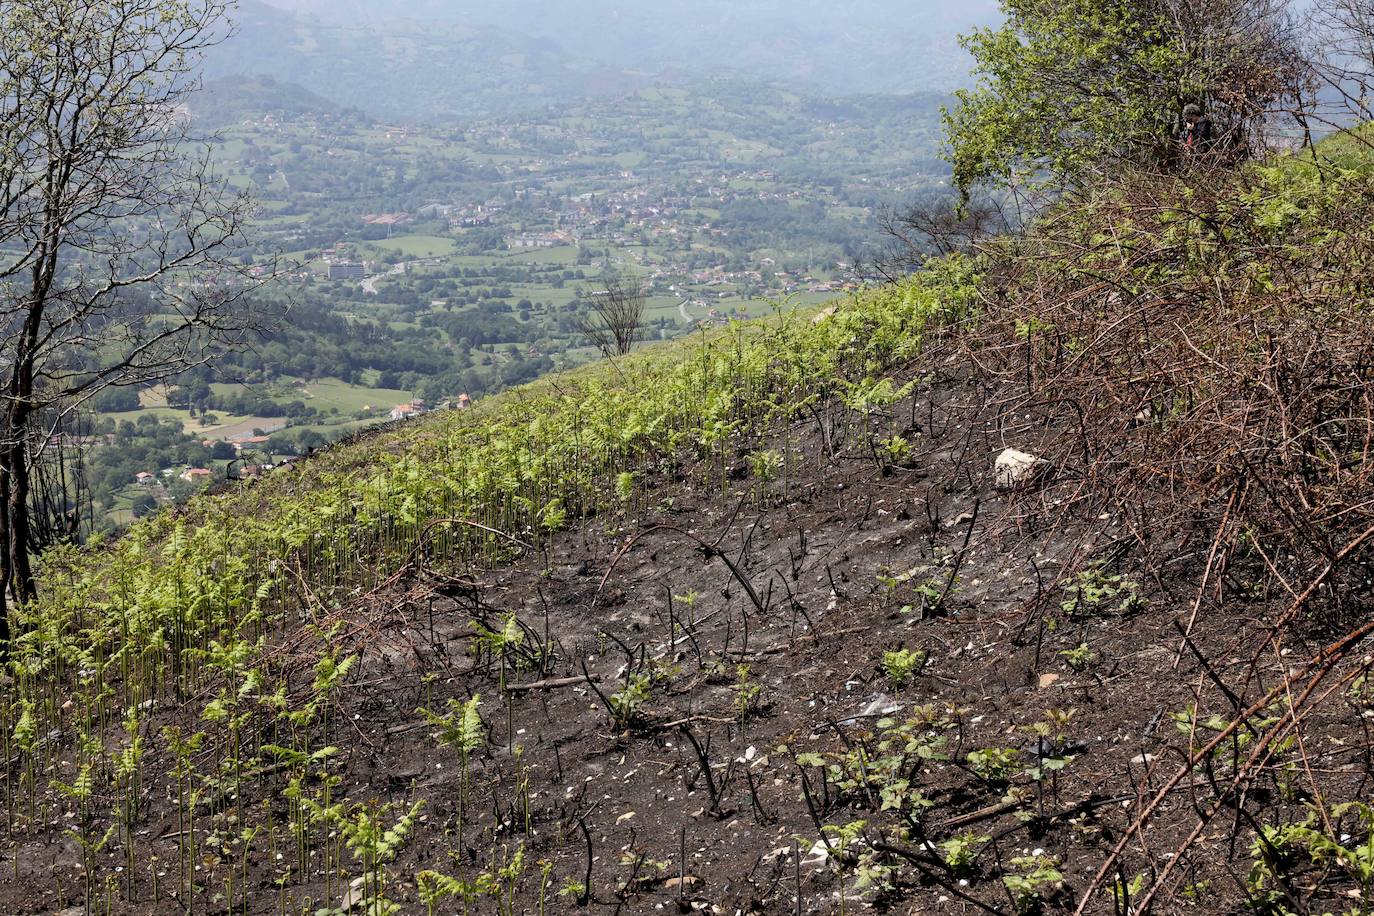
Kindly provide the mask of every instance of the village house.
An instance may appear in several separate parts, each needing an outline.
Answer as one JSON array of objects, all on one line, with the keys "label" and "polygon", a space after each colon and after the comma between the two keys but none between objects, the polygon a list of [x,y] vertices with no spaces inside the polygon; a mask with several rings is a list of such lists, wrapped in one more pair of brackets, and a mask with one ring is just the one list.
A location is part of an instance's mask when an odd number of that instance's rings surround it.
[{"label": "village house", "polygon": [[364,263],[342,261],[330,263],[328,267],[328,280],[361,280],[366,278],[367,269]]},{"label": "village house", "polygon": [[264,447],[269,441],[270,437],[265,435],[259,435],[257,436],[250,436],[246,438],[238,440],[233,443],[235,449],[239,452]]},{"label": "village house", "polygon": [[545,249],[555,247],[559,241],[549,234],[540,234],[538,235],[531,235],[513,236],[506,239],[507,247],[512,250],[527,249]]},{"label": "village house", "polygon": [[180,479],[186,482],[193,483],[201,483],[206,481],[213,477],[213,472],[208,469],[202,468],[188,468],[180,475]]}]

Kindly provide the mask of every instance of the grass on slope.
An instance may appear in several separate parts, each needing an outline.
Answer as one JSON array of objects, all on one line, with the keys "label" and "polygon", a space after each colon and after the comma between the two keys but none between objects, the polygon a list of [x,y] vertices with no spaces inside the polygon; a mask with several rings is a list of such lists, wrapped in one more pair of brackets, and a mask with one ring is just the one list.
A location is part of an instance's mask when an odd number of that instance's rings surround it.
[{"label": "grass on slope", "polygon": [[[7,783],[13,835],[36,833],[67,812],[79,819],[83,844],[115,843],[127,853],[124,878],[90,864],[85,870],[88,891],[133,878],[141,781],[171,781],[186,792],[232,792],[235,781],[289,760],[313,760],[335,737],[329,709],[348,662],[322,649],[311,690],[301,696],[279,646],[349,626],[344,612],[364,593],[404,572],[419,555],[433,571],[457,576],[539,546],[576,520],[634,501],[643,477],[667,472],[684,453],[696,456],[707,487],[724,485],[726,462],[758,442],[773,422],[837,394],[860,404],[890,401],[896,388],[883,371],[919,351],[928,322],[960,320],[970,312],[976,277],[973,265],[955,258],[913,281],[838,303],[833,315],[784,314],[515,389],[466,413],[444,414],[347,446],[242,490],[199,498],[182,510],[142,521],[113,543],[53,551],[43,559],[40,601],[18,612],[20,627],[0,708],[0,729],[19,778]],[[158,709],[188,706],[205,729],[196,735],[153,730]],[[291,825],[253,823],[275,844],[291,845]],[[189,770],[194,747],[207,749],[196,756],[207,782],[193,786]],[[193,818],[197,800],[185,795],[180,810]]]},{"label": "grass on slope", "polygon": [[[550,541],[584,535],[580,522],[635,508],[649,486],[686,474],[699,492],[723,491],[732,467],[750,465],[754,479],[801,477],[790,449],[770,450],[766,434],[829,399],[862,418],[908,395],[892,370],[922,351],[931,322],[959,322],[971,312],[976,285],[987,316],[964,342],[976,348],[986,439],[1014,436],[1058,469],[1016,520],[1040,535],[1077,509],[1098,529],[1074,533],[1073,550],[1106,531],[1115,551],[1143,541],[1186,597],[1209,595],[1206,545],[1225,555],[1227,614],[1267,612],[1259,604],[1311,580],[1309,562],[1338,565],[1346,528],[1374,502],[1344,495],[1369,486],[1364,388],[1364,275],[1347,267],[1370,262],[1358,201],[1372,197],[1359,178],[1290,162],[1195,208],[1193,188],[1120,186],[1008,246],[1006,261],[984,280],[967,261],[945,261],[923,277],[840,304],[832,317],[785,314],[555,377],[490,400],[469,413],[440,415],[330,452],[243,490],[198,499],[182,511],[145,521],[111,544],[46,556],[40,602],[20,613],[24,624],[0,704],[0,733],[15,776],[6,783],[12,835],[33,876],[54,823],[70,823],[86,899],[156,897],[158,868],[174,871],[162,893],[210,904],[203,866],[248,900],[232,866],[271,851],[299,865],[281,873],[280,899],[323,886],[330,903],[351,892],[337,883],[346,845],[361,861],[365,894],[380,894],[386,856],[424,815],[335,797],[338,744],[369,741],[341,720],[340,693],[357,658],[345,646],[369,639],[383,587],[419,569],[461,596],[472,573],[524,553],[529,566],[547,562]],[[1062,596],[1072,630],[1033,638],[1056,647],[1071,670],[1090,672],[1105,628],[1138,611],[1120,571],[1064,568],[1071,585],[1025,580],[1040,595]],[[1227,699],[1214,692],[1179,714],[1188,739],[1176,775],[1195,771],[1193,734],[1256,735],[1282,749],[1288,719],[1203,718]],[[822,791],[868,788],[868,758],[851,751],[797,756]],[[1237,616],[1208,634],[1205,612],[1191,638],[1209,674],[1233,679]],[[987,743],[956,759],[988,789],[1009,783],[1022,749]],[[512,615],[503,627],[463,634],[490,660],[539,645]],[[880,570],[888,590],[944,601],[961,573],[957,562],[932,585],[905,566]],[[1050,858],[1030,854],[1020,872],[1026,906],[1037,906],[1064,881]],[[1018,803],[1085,815],[1096,808],[1059,807],[1057,771],[1045,765]],[[988,838],[976,831],[940,843],[948,868],[971,871]],[[463,707],[428,722],[455,749],[479,738]],[[1340,535],[1321,556],[1289,550],[1283,538],[1313,530]],[[628,722],[645,687],[627,678],[605,707]],[[148,862],[149,835],[178,837],[176,866]],[[1267,503],[1292,485],[1317,501],[1291,500],[1277,529]],[[907,444],[871,428],[862,448],[899,454]],[[1125,610],[1073,621],[1087,594]],[[817,821],[817,835],[847,844],[861,828]],[[436,670],[422,669],[405,709],[424,704]],[[1121,637],[1109,644],[1123,663],[1152,649]],[[1305,594],[1341,609],[1324,572]],[[1187,540],[1201,584],[1167,552]],[[1246,702],[1270,689],[1266,672],[1239,685]],[[877,565],[870,534],[841,546]],[[915,670],[923,659],[894,650],[883,664]],[[1188,811],[1163,846],[1171,850],[1193,829]],[[749,673],[735,670],[732,690],[748,704]],[[150,791],[175,819],[153,825]],[[277,807],[244,805],[246,785]],[[1159,694],[1180,687],[1163,666]],[[1010,571],[986,560],[980,579]],[[1081,684],[1066,706],[1095,696]],[[888,519],[901,540],[916,527]],[[1173,510],[1181,524],[1150,526]],[[490,861],[489,879],[514,864]],[[1284,565],[1273,579],[1259,559]],[[1022,734],[996,719],[997,734]],[[258,888],[261,912],[273,890]]]}]

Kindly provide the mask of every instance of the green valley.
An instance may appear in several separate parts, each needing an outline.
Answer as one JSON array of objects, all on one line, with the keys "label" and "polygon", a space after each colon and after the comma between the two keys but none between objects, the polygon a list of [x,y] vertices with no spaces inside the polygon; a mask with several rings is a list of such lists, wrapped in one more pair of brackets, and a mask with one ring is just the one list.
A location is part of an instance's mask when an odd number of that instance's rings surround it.
[{"label": "green valley", "polygon": [[[643,338],[664,339],[789,307],[823,302],[865,281],[868,260],[880,246],[879,212],[894,202],[943,193],[937,136],[940,96],[813,98],[752,83],[723,80],[644,89],[627,96],[551,107],[542,113],[442,129],[381,122],[335,106],[290,84],[257,78],[212,82],[197,102],[220,176],[251,193],[260,210],[241,260],[259,272],[281,270],[282,279],[260,294],[272,319],[252,345],[180,377],[170,392],[116,394],[93,420],[92,433],[122,441],[121,429],[147,404],[149,416],[175,416],[186,433],[175,459],[151,456],[134,473],[155,473],[192,455],[205,483],[237,475],[244,464],[275,463],[372,424],[416,413],[396,410],[417,401],[426,409],[484,395],[599,356],[577,325],[605,269],[629,271],[648,292]],[[127,518],[122,507],[143,497],[123,449],[85,449],[100,526]]]}]

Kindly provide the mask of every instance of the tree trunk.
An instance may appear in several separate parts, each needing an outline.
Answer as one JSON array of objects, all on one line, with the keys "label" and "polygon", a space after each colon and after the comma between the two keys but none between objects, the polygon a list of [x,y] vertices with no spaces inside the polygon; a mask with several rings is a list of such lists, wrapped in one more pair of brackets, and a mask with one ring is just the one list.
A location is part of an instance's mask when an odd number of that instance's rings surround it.
[{"label": "tree trunk", "polygon": [[26,385],[17,365],[9,387],[11,403],[3,418],[3,426],[0,430],[0,662],[8,661],[12,633],[8,614],[11,605],[18,607],[35,599],[37,591],[31,563],[28,495],[29,487],[29,468],[27,460],[27,441],[30,415],[26,399],[32,385]]},{"label": "tree trunk", "polygon": [[10,655],[11,628],[9,618],[9,590],[11,578],[8,560],[9,528],[8,495],[10,478],[7,470],[0,461],[0,550],[4,550],[0,557],[0,664],[8,662]]},{"label": "tree trunk", "polygon": [[7,548],[11,590],[16,604],[21,605],[38,597],[30,558],[31,536],[31,524],[28,500],[29,494],[29,468],[24,434],[26,423],[22,423],[19,430],[11,429],[17,441],[8,445],[5,471],[9,477],[8,498],[8,541]]}]

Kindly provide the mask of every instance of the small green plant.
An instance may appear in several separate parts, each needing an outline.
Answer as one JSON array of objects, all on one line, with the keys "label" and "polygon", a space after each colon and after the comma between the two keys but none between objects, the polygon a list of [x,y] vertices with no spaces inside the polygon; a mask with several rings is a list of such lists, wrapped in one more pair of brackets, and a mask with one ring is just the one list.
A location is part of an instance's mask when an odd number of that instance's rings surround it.
[{"label": "small green plant", "polygon": [[[496,912],[501,916],[515,916],[514,899],[525,871],[525,850],[522,843],[513,854],[505,847],[501,863],[494,861],[470,881],[431,870],[420,871],[416,876],[417,889],[422,902],[427,908],[429,916],[434,916],[438,905],[449,899],[460,900],[465,916],[472,912],[472,907],[484,898],[493,898],[496,902]],[[546,883],[551,867],[551,863],[544,863],[543,874]],[[541,910],[543,901],[543,887],[541,887]]]},{"label": "small green plant", "polygon": [[545,916],[548,891],[551,881],[554,864],[551,860],[540,860],[539,916]]},{"label": "small green plant", "polygon": [[839,900],[839,911],[842,916],[846,913],[847,894],[845,888],[845,877],[847,869],[853,862],[852,848],[859,842],[866,824],[862,819],[842,825],[823,825],[822,837],[831,853],[829,859],[836,869],[839,886],[838,894]]},{"label": "small green plant", "polygon": [[539,519],[540,527],[544,530],[550,532],[558,531],[567,526],[568,520],[568,513],[562,499],[554,498],[544,505],[540,513]]},{"label": "small green plant", "polygon": [[1114,882],[1112,890],[1113,894],[1115,913],[1129,913],[1131,901],[1135,900],[1142,891],[1146,875],[1140,872],[1128,881],[1123,881],[1119,875]]},{"label": "small green plant", "polygon": [[1088,643],[1084,642],[1072,649],[1061,651],[1060,654],[1071,669],[1080,672],[1086,670],[1094,665],[1098,659],[1097,653],[1093,651]]},{"label": "small green plant", "polygon": [[749,718],[757,713],[761,705],[762,687],[756,682],[750,679],[751,669],[747,664],[739,664],[736,668],[736,682],[734,686],[734,705],[737,718],[741,725],[745,724]]},{"label": "small green plant", "polygon": [[881,461],[888,465],[900,465],[911,458],[911,443],[902,436],[893,436],[878,443],[876,450]]},{"label": "small green plant", "polygon": [[1077,757],[1069,752],[1068,727],[1078,712],[1076,708],[1046,710],[1041,719],[1025,728],[1026,732],[1038,739],[1034,764],[1026,769],[1026,775],[1038,783],[1057,778],[1057,774],[1067,768]]},{"label": "small green plant", "polygon": [[1017,319],[1015,325],[1015,332],[1017,337],[1022,340],[1028,340],[1036,334],[1054,329],[1054,324],[1035,316],[1024,319]]},{"label": "small green plant", "polygon": [[797,753],[793,759],[804,774],[804,792],[809,793],[811,803],[821,813],[847,805],[880,813],[888,812],[899,821],[899,831],[909,832],[917,829],[926,810],[934,804],[923,791],[918,781],[926,766],[946,760],[942,751],[947,739],[941,732],[953,726],[930,706],[918,709],[918,715],[904,720],[885,718],[878,721],[874,733],[855,736],[844,750],[825,754],[810,752]]},{"label": "small green plant", "polygon": [[[1330,874],[1341,875],[1353,885],[1345,895],[1362,902],[1361,909],[1350,911],[1364,916],[1374,903],[1374,805],[1361,801],[1338,805],[1331,809],[1332,818],[1320,818],[1315,809],[1301,822],[1283,825],[1265,825],[1251,846],[1252,867],[1246,882],[1254,899],[1274,908],[1282,906],[1293,888],[1305,883],[1297,880],[1299,869],[1309,867]],[[1334,837],[1326,831],[1323,824],[1349,817],[1365,839],[1359,840],[1349,834]]]},{"label": "small green plant", "polygon": [[694,627],[697,621],[696,612],[696,606],[700,598],[700,593],[694,590],[690,590],[682,595],[673,594],[672,599],[683,606],[686,610],[680,616],[685,622],[688,627]]},{"label": "small green plant", "polygon": [[515,916],[514,899],[523,876],[525,867],[525,850],[522,843],[512,855],[507,847],[503,852],[503,860],[499,865],[493,862],[492,866],[477,877],[476,883],[479,890],[496,899],[499,916]]},{"label": "small green plant", "polygon": [[[886,567],[880,567],[876,579],[879,586],[886,591],[896,594],[905,587],[909,590],[911,602],[902,607],[902,613],[914,613],[919,609],[925,615],[939,614],[949,597],[961,591],[959,577],[948,574],[932,574],[920,579],[922,573],[929,571],[922,568],[913,568],[904,572],[896,572]],[[951,558],[947,554],[941,557],[941,565],[947,564]],[[902,598],[908,597],[903,593]]]},{"label": "small green plant", "polygon": [[1347,693],[1354,702],[1368,706],[1374,706],[1374,680],[1368,672],[1356,678],[1352,683]]},{"label": "small green plant", "polygon": [[917,387],[914,380],[899,387],[888,378],[876,379],[868,378],[859,382],[845,383],[845,390],[842,395],[845,404],[852,410],[871,416],[876,412],[887,409],[909,395]]},{"label": "small green plant", "polygon": [[629,677],[620,689],[609,695],[609,710],[614,725],[617,731],[627,731],[634,727],[639,721],[642,714],[642,709],[651,696],[652,676],[642,672]]},{"label": "small green plant", "polygon": [[1059,869],[1059,861],[1056,857],[1037,852],[1031,855],[1012,858],[1010,864],[1016,871],[1003,876],[1002,880],[1010,895],[1017,913],[1026,914],[1038,912],[1046,901],[1058,894],[1063,884],[1063,876]]},{"label": "small green plant", "polygon": [[1210,879],[1194,879],[1185,883],[1181,889],[1180,893],[1183,899],[1195,903],[1205,900],[1212,891],[1212,883]]},{"label": "small green plant", "polygon": [[783,455],[779,452],[771,449],[758,451],[749,455],[748,460],[752,476],[760,482],[766,483],[777,479],[783,467]]},{"label": "small green plant", "polygon": [[954,875],[963,877],[971,873],[974,864],[984,846],[991,841],[991,837],[970,831],[939,843],[941,857]]},{"label": "small green plant", "polygon": [[436,738],[440,745],[452,748],[458,752],[460,760],[460,770],[457,820],[460,838],[471,792],[471,763],[473,755],[486,746],[486,730],[480,712],[481,699],[480,694],[475,694],[466,701],[450,699],[448,713],[439,714],[424,708],[417,710],[430,724],[438,729]]},{"label": "small green plant", "polygon": [[[389,827],[384,826],[391,805],[356,805],[349,814],[337,806],[325,808],[307,800],[306,804],[317,819],[336,829],[362,869],[362,906],[350,909],[371,916],[392,916],[401,912],[400,907],[386,898],[387,876],[385,865],[392,861],[408,841],[425,801],[418,800]],[[344,913],[342,909],[333,912]]]},{"label": "small green plant", "polygon": [[899,690],[923,670],[928,655],[923,651],[901,648],[901,649],[883,652],[882,668],[891,686]]},{"label": "small green plant", "polygon": [[1090,615],[1102,615],[1113,613],[1125,615],[1140,609],[1144,603],[1136,583],[1119,574],[1108,574],[1100,564],[1093,564],[1077,573],[1065,587],[1065,596],[1060,608],[1069,619]]},{"label": "small green plant", "polygon": [[439,729],[436,738],[441,745],[453,748],[459,752],[464,773],[466,774],[471,756],[486,745],[486,730],[480,714],[481,697],[479,693],[464,701],[455,699],[449,700],[449,711],[444,714],[438,714],[424,708],[417,710],[431,724]]},{"label": "small green plant", "polygon": [[762,504],[766,498],[766,485],[780,477],[785,468],[785,461],[783,455],[779,452],[771,449],[754,452],[748,456],[748,462],[753,482],[753,498],[756,503]]},{"label": "small green plant", "polygon": [[986,782],[996,784],[1003,784],[1009,781],[1018,768],[1022,752],[1015,748],[1003,748],[993,747],[973,751],[968,754],[967,759],[968,766],[975,775]]},{"label": "small green plant", "polygon": [[465,916],[470,913],[471,906],[480,897],[476,884],[432,870],[424,870],[416,874],[417,889],[421,902],[426,906],[428,916],[435,916],[437,907],[448,899],[457,899],[461,902]]},{"label": "small green plant", "polygon": [[[1206,743],[1206,732],[1218,733],[1230,728],[1231,721],[1223,715],[1215,714],[1202,718],[1195,705],[1190,704],[1183,710],[1168,713],[1168,717],[1173,720],[1178,732],[1193,737],[1196,744]],[[1232,739],[1213,751],[1213,757],[1223,757],[1231,755],[1233,750],[1243,750],[1252,744],[1255,738],[1278,721],[1283,708],[1281,703],[1276,703],[1263,712],[1257,713],[1246,722],[1247,727],[1236,730]],[[1290,736],[1271,743],[1269,752],[1273,761],[1280,761],[1295,745],[1296,737]]]},{"label": "small green plant", "polygon": [[490,630],[479,625],[472,650],[479,655],[485,650],[489,659],[499,660],[499,685],[501,692],[505,691],[508,668],[519,668],[518,651],[524,640],[524,631],[516,615],[512,613],[505,617],[500,630]]}]

